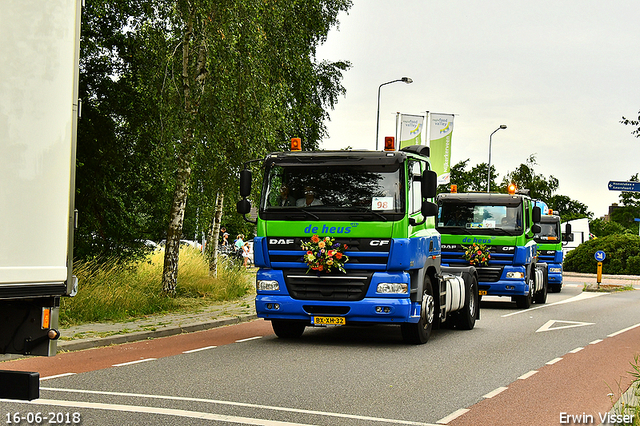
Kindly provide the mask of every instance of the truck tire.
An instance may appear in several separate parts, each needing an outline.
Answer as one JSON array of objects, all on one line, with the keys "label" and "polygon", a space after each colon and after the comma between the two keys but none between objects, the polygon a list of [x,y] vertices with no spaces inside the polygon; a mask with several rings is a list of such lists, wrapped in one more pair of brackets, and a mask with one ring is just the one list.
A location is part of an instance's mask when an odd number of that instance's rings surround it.
[{"label": "truck tire", "polygon": [[273,330],[276,335],[280,338],[299,338],[303,333],[306,327],[306,323],[301,321],[291,320],[271,320]]},{"label": "truck tire", "polygon": [[542,290],[535,294],[534,298],[534,302],[537,304],[545,304],[547,299],[548,287],[549,286],[548,281],[548,271],[546,266],[542,266],[543,274],[543,286]]},{"label": "truck tire", "polygon": [[553,293],[557,293],[561,292],[562,288],[562,283],[558,284],[550,284],[549,287],[549,292]]},{"label": "truck tire", "polygon": [[403,339],[405,343],[414,344],[423,344],[427,342],[431,334],[436,313],[435,310],[435,303],[432,286],[429,276],[425,276],[424,281],[424,287],[421,305],[420,318],[417,323],[406,323],[401,325],[401,331]]},{"label": "truck tire", "polygon": [[529,309],[532,303],[533,299],[533,294],[534,284],[530,268],[527,274],[527,282],[529,285],[529,290],[527,295],[523,296],[515,296],[514,298],[516,302],[516,306],[521,309]]},{"label": "truck tire", "polygon": [[471,274],[468,284],[466,287],[465,307],[455,315],[454,322],[457,329],[470,330],[474,328],[477,315],[477,311],[479,304],[478,284],[476,275]]}]

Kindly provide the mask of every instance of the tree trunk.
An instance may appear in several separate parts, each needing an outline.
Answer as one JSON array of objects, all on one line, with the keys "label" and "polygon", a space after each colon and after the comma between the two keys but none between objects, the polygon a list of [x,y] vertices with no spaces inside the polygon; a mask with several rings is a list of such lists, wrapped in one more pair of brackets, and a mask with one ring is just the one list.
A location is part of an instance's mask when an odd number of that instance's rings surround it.
[{"label": "tree trunk", "polygon": [[182,235],[184,216],[187,201],[191,171],[191,161],[193,157],[193,141],[198,110],[193,105],[192,101],[191,84],[189,71],[190,55],[190,44],[193,35],[195,7],[188,7],[183,16],[186,25],[182,41],[182,83],[183,107],[187,117],[184,128],[184,133],[175,148],[178,154],[178,163],[176,175],[176,185],[170,215],[165,252],[162,281],[163,291],[168,296],[175,297],[177,284],[180,239]]},{"label": "tree trunk", "polygon": [[189,161],[182,160],[178,169],[176,179],[176,186],[174,192],[166,243],[162,279],[163,292],[171,297],[175,297],[176,293],[178,269],[180,241],[182,233],[185,209],[187,200],[191,170]]},{"label": "tree trunk", "polygon": [[209,276],[213,277],[217,277],[217,264],[218,244],[221,220],[224,198],[224,194],[219,192],[218,191],[216,198],[215,209],[210,229],[207,238],[210,243],[208,246],[207,250],[209,257]]}]

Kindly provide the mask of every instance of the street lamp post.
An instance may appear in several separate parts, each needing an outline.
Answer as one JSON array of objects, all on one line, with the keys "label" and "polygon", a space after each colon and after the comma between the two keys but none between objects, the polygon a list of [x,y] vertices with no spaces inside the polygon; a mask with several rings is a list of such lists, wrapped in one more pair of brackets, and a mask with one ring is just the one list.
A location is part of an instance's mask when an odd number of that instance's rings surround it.
[{"label": "street lamp post", "polygon": [[380,90],[382,86],[397,82],[403,82],[407,84],[409,84],[413,82],[412,78],[407,77],[403,77],[403,78],[387,82],[380,85],[378,89],[377,108],[377,113],[376,136],[376,151],[378,150],[379,128],[380,101]]},{"label": "street lamp post", "polygon": [[505,124],[501,125],[494,131],[490,134],[489,153],[488,168],[487,189],[487,193],[491,192],[490,191],[490,187],[491,167],[491,143],[493,134],[502,129],[506,129],[507,127]]}]

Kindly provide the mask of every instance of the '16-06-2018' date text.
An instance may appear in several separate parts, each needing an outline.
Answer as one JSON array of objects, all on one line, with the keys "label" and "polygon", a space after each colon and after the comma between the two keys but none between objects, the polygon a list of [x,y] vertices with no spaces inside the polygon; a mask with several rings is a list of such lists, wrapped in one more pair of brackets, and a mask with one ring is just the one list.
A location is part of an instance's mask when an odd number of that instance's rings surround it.
[{"label": "'16-06-2018' date text", "polygon": [[25,413],[15,412],[6,414],[6,424],[34,424],[38,425],[43,424],[81,424],[81,414],[77,412],[70,413],[68,412],[49,412],[45,413],[39,412],[27,412]]}]

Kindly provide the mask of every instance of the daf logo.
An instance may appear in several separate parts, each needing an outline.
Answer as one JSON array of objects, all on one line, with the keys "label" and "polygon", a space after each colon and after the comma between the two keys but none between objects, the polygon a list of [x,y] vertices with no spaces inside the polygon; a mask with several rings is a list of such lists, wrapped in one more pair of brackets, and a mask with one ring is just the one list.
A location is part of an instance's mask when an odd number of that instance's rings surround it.
[{"label": "daf logo", "polygon": [[370,246],[384,246],[389,244],[391,242],[388,240],[373,240],[369,242]]},{"label": "daf logo", "polygon": [[281,238],[283,239],[270,239],[269,242],[270,245],[285,245],[294,244],[294,239],[287,239]]}]

